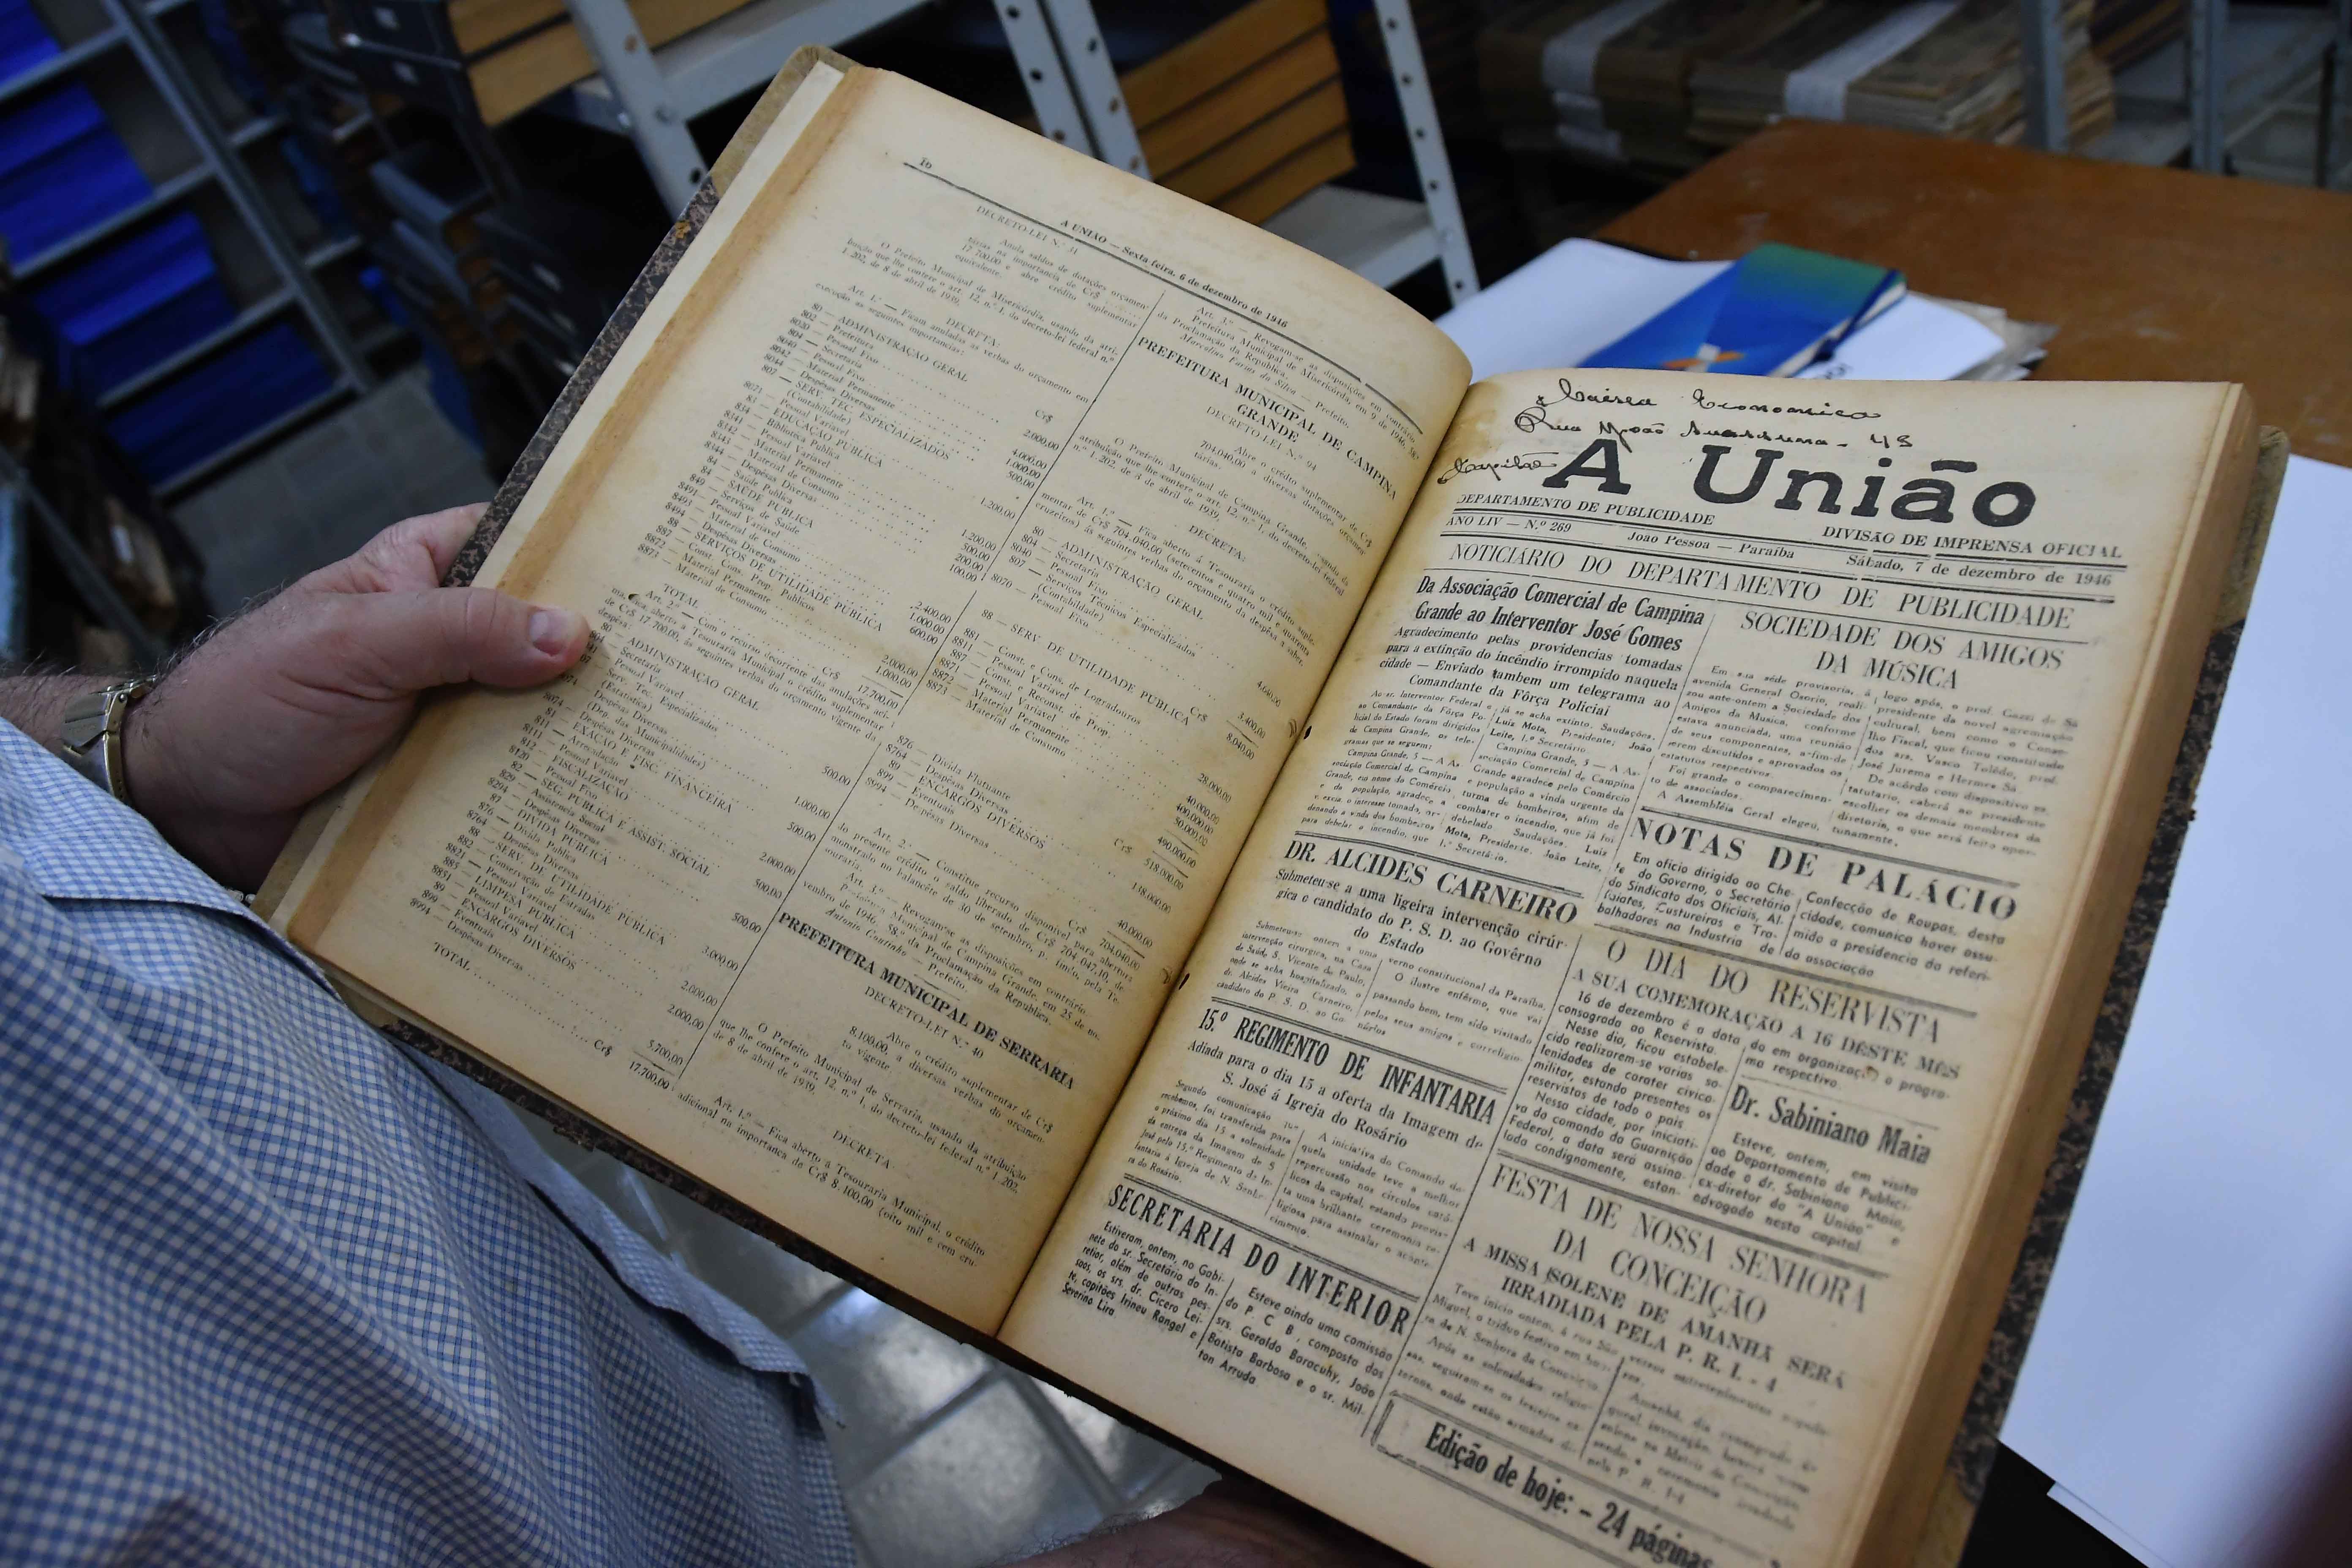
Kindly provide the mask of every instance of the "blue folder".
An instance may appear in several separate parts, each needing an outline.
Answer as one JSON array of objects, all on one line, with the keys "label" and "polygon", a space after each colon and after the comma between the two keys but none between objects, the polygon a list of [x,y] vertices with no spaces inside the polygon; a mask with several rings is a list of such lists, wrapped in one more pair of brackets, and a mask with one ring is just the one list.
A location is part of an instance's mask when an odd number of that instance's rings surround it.
[{"label": "blue folder", "polygon": [[1655,369],[1763,376],[1788,376],[1835,348],[1844,335],[1899,300],[1906,290],[1901,272],[1775,243],[1758,247],[1731,267],[1584,361],[1585,366]]}]

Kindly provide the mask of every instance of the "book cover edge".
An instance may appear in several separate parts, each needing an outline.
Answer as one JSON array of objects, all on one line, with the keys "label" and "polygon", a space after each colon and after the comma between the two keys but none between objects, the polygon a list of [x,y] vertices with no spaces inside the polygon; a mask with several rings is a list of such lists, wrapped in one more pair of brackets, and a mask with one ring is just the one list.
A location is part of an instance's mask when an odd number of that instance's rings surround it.
[{"label": "book cover edge", "polygon": [[1915,1568],[1948,1568],[1958,1560],[1998,1450],[2000,1435],[2084,1173],[2095,1132],[2116,1068],[2195,808],[2196,795],[2239,645],[2285,467],[2288,441],[2284,432],[2265,426],[2260,432],[2255,472],[2215,626],[2209,637],[2186,727],[2081,1071],[1992,1334],[1947,1461],[1941,1494]]}]

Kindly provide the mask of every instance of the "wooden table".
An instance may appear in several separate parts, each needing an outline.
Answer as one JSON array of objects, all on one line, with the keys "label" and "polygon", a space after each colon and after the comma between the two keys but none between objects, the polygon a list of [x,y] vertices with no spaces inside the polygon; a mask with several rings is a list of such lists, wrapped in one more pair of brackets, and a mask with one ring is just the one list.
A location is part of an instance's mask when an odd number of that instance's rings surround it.
[{"label": "wooden table", "polygon": [[1601,230],[1597,237],[1678,258],[1734,257],[1770,240],[1899,268],[1919,291],[1983,302],[2059,327],[2040,378],[2235,380],[2251,388],[2258,419],[2288,430],[2294,451],[2334,463],[2352,465],[2352,195],[1835,124],[1790,121],[1769,128]]}]

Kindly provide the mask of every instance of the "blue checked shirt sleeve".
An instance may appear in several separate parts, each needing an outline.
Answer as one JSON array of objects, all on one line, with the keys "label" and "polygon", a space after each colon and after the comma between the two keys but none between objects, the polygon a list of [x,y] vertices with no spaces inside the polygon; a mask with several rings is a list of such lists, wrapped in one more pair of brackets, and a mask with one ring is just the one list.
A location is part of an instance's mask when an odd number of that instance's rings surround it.
[{"label": "blue checked shirt sleeve", "polygon": [[0,722],[0,1543],[9,1563],[849,1565],[853,1552],[811,1386],[793,1353],[743,1312],[646,1249],[551,1160],[501,1148],[522,1131],[501,1103],[459,1079],[443,1083],[359,1021],[235,899],[169,851],[144,824]]}]

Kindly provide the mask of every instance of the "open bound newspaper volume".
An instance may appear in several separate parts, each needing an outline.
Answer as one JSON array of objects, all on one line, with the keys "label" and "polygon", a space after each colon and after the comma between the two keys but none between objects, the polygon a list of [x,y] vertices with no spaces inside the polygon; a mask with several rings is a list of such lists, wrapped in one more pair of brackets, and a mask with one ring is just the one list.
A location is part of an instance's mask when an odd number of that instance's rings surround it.
[{"label": "open bound newspaper volume", "polygon": [[361,998],[461,1047],[842,1261],[1102,1399],[1435,1565],[1533,1560],[1780,1565],[1909,1562],[1920,1538],[2123,931],[2252,489],[2257,437],[2238,388],[2191,384],[1769,384],[1613,370],[1469,379],[1454,345],[1385,292],[1276,238],[893,77],[803,51],[715,168],[723,193],[667,247],[509,486],[479,581],[587,611],[597,637],[578,669],[541,691],[451,693],[300,834],[267,889],[271,918]]}]

